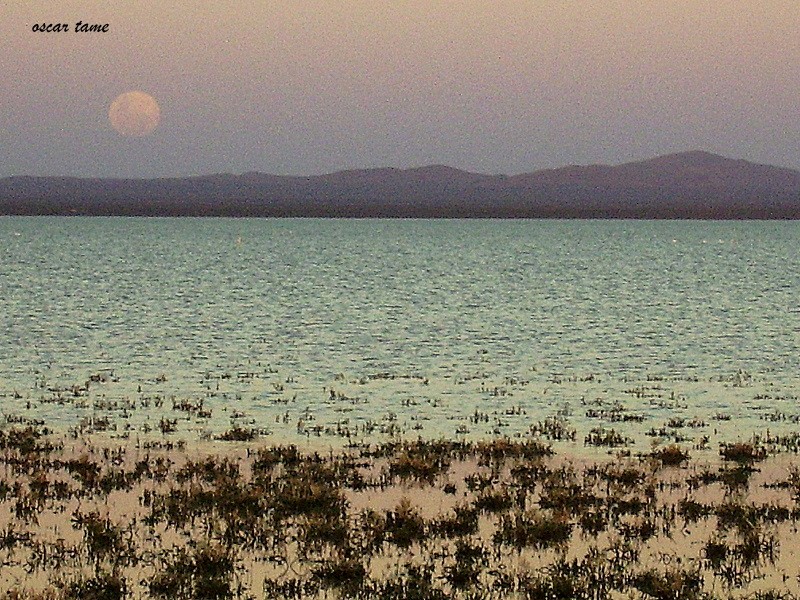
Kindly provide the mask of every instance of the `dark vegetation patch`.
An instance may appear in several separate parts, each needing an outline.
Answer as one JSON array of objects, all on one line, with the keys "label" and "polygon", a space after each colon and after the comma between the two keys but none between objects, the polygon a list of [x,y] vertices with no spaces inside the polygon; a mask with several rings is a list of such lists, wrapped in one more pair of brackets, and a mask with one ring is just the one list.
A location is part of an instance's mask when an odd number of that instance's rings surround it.
[{"label": "dark vegetation patch", "polygon": [[[0,431],[0,506],[12,519],[0,527],[0,560],[7,578],[0,572],[1,600],[143,599],[358,598],[398,599],[477,598],[608,599],[622,597],[678,599],[745,598],[757,600],[789,599],[788,592],[750,588],[781,561],[780,534],[794,528],[800,518],[800,476],[795,468],[784,479],[764,484],[781,499],[758,503],[748,498],[763,454],[759,445],[730,447],[721,467],[663,468],[685,465],[689,452],[672,445],[643,456],[578,465],[552,457],[550,448],[538,441],[501,439],[494,442],[401,442],[326,454],[304,453],[294,446],[245,447],[240,455],[200,456],[142,448],[99,449],[88,447],[70,454],[45,431],[29,426]],[[669,560],[657,564],[661,542],[694,535],[694,556],[665,555]],[[44,582],[42,590],[20,588],[21,575],[34,575]],[[61,515],[61,531],[39,525]],[[127,498],[131,512],[117,510],[121,498]],[[363,503],[374,496],[384,504]]]}]

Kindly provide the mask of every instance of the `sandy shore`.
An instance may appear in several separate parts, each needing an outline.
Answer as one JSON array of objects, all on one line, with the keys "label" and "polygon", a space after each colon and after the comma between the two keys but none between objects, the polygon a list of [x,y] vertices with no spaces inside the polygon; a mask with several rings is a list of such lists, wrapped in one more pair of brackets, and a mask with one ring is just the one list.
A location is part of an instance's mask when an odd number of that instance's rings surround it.
[{"label": "sandy shore", "polygon": [[756,444],[722,446],[719,460],[698,459],[674,446],[639,457],[609,455],[597,458],[555,455],[541,441],[497,440],[491,442],[417,441],[307,454],[289,446],[217,442],[199,446],[110,444],[45,435],[35,428],[11,427],[0,432],[0,598],[534,598],[790,598],[800,595],[797,527],[800,516],[800,475],[795,454],[771,455]]}]

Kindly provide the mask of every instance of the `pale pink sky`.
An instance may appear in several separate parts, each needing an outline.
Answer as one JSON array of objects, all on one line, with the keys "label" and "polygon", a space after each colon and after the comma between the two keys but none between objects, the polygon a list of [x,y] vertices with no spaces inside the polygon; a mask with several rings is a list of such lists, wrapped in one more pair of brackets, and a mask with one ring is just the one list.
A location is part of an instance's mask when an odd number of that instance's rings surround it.
[{"label": "pale pink sky", "polygon": [[[682,150],[701,149],[748,160],[800,168],[800,3],[795,0],[629,0],[491,0],[180,0],[7,0],[0,5],[0,177],[14,174],[142,177],[256,171],[286,174],[311,174],[373,166],[407,167],[438,163],[479,172],[511,174],[567,164],[616,163]],[[149,137],[120,137],[107,122],[108,106],[118,93],[139,89],[156,97],[161,107],[162,123]],[[33,33],[30,26],[38,22],[68,22],[72,28],[77,20],[110,24],[109,34]]]}]

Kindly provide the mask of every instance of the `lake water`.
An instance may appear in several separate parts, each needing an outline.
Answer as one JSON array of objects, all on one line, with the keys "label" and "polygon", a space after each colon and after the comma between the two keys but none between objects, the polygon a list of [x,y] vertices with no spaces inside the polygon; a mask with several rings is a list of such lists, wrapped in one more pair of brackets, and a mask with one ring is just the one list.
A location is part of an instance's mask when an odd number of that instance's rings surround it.
[{"label": "lake water", "polygon": [[[687,444],[739,439],[765,431],[789,433],[800,428],[800,224],[793,222],[584,221],[49,218],[0,217],[0,412],[7,423],[41,420],[57,430],[105,430],[97,435],[195,440],[216,436],[236,425],[261,431],[267,441],[338,446],[349,441],[381,441],[395,436],[480,439],[498,436],[527,436],[536,424],[552,417],[577,431],[575,442],[557,442],[555,448],[581,452],[591,428],[614,429],[633,439],[632,448],[645,450],[656,439],[685,439]],[[162,435],[162,418],[175,431]]]}]

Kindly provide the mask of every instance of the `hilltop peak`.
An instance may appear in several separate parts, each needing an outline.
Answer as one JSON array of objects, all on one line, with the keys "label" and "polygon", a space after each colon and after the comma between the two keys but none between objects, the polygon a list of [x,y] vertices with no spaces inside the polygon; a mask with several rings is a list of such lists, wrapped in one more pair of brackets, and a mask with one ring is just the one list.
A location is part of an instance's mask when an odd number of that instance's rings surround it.
[{"label": "hilltop peak", "polygon": [[703,150],[691,150],[663,155],[649,159],[627,163],[619,166],[633,165],[674,167],[677,166],[710,166],[743,164],[748,162],[738,159],[733,159]]}]

